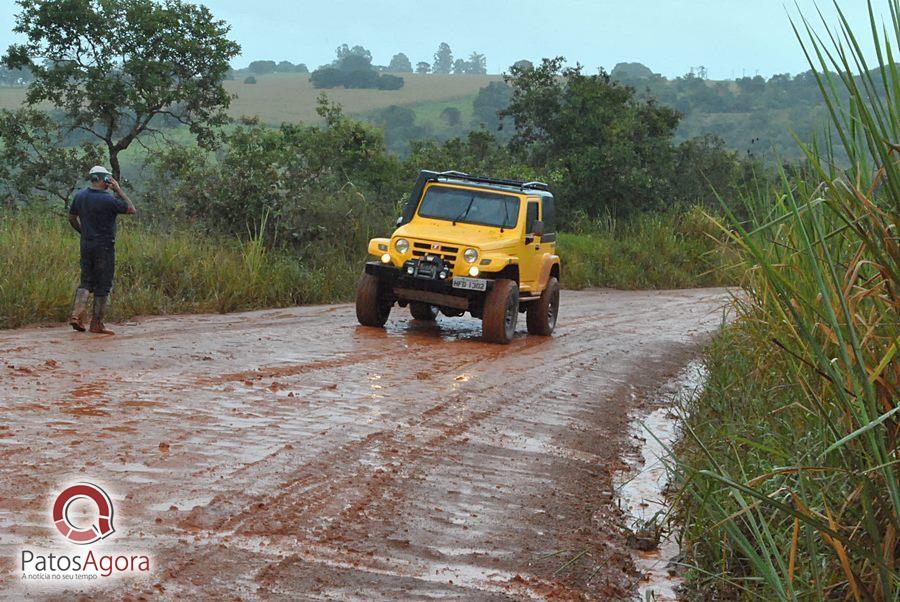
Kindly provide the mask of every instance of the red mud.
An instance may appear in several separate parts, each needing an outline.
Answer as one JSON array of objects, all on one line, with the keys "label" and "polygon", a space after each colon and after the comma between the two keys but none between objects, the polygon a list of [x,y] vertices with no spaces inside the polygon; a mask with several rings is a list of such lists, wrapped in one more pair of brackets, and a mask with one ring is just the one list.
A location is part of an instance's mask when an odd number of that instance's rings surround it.
[{"label": "red mud", "polygon": [[386,331],[357,327],[352,306],[323,306],[236,314],[150,318],[117,327],[116,337],[97,337],[57,327],[0,332],[0,576],[0,597],[47,596],[18,581],[14,563],[19,546],[61,546],[46,510],[61,486],[84,480],[101,484],[112,497],[118,522],[110,545],[152,553],[155,564],[152,578],[52,593],[56,598],[86,597],[196,599],[404,599],[408,598],[598,600],[630,597],[637,580],[612,494],[612,477],[628,444],[628,413],[639,398],[682,368],[721,321],[723,290],[652,292],[586,291],[563,293],[558,332],[551,338],[519,336],[509,347],[481,344],[477,320],[440,318],[437,327],[413,321],[397,307]]}]

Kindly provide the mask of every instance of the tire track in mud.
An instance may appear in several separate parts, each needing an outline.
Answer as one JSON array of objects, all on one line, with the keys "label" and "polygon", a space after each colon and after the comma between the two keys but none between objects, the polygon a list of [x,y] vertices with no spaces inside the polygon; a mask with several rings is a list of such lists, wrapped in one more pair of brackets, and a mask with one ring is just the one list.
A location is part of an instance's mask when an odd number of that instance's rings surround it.
[{"label": "tire track in mud", "polygon": [[[550,339],[518,336],[508,348],[479,343],[477,321],[441,318],[437,328],[410,321],[398,310],[385,332],[357,328],[349,306],[321,306],[233,315],[142,319],[122,327],[116,339],[76,339],[57,328],[0,333],[0,348],[13,369],[0,367],[0,383],[15,382],[0,406],[12,419],[0,439],[16,443],[1,453],[0,486],[21,492],[21,502],[0,500],[0,533],[14,523],[34,525],[0,540],[0,562],[7,563],[9,542],[50,540],[36,506],[62,478],[104,470],[125,522],[120,538],[152,547],[161,562],[155,582],[120,585],[115,598],[163,593],[168,597],[239,595],[248,598],[394,599],[408,597],[599,599],[626,595],[636,580],[618,528],[621,518],[611,502],[611,477],[627,444],[627,415],[643,387],[653,387],[680,368],[719,321],[722,290],[662,292],[565,291],[558,334]],[[102,391],[104,417],[65,413],[79,400],[73,391]],[[81,458],[60,471],[60,444]],[[101,417],[105,425],[97,439],[85,435],[85,426]],[[103,365],[104,371],[84,377],[85,365]],[[48,357],[60,363],[53,370],[41,367]],[[560,566],[582,551],[581,558],[560,572]],[[32,478],[39,465],[44,478]]]}]

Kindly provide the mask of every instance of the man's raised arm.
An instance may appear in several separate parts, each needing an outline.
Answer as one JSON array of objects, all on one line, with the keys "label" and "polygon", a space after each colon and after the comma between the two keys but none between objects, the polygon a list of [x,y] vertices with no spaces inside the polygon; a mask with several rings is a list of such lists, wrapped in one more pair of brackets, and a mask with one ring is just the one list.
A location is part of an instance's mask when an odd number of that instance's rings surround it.
[{"label": "man's raised arm", "polygon": [[124,201],[127,205],[127,211],[124,213],[131,214],[136,214],[136,208],[131,200],[123,190],[120,186],[118,182],[114,179],[110,177],[110,185],[113,190],[118,197]]}]

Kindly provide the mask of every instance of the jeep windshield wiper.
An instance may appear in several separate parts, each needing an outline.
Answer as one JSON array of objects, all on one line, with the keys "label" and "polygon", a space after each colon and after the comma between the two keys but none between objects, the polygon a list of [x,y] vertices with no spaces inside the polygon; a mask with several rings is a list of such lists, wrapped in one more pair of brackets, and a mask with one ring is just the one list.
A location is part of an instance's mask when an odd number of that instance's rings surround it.
[{"label": "jeep windshield wiper", "polygon": [[468,204],[465,210],[455,218],[452,220],[452,224],[455,226],[457,222],[461,220],[466,217],[471,208],[473,204],[475,199],[475,195],[472,195]]}]

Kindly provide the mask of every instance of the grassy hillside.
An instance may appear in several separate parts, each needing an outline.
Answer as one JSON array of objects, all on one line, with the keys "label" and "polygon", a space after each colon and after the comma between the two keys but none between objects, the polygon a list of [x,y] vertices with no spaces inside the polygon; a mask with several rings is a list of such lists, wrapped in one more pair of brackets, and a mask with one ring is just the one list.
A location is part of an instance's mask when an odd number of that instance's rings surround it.
[{"label": "grassy hillside", "polygon": [[22,87],[12,87],[0,86],[0,109],[16,109],[21,105],[25,98],[26,88]]},{"label": "grassy hillside", "polygon": [[[341,104],[346,114],[353,115],[368,113],[394,105],[421,105],[427,103],[445,103],[456,99],[472,97],[483,87],[502,78],[496,75],[440,75],[402,74],[406,84],[402,89],[394,91],[337,88],[329,90],[317,90],[311,85],[307,74],[291,73],[276,73],[256,77],[258,84],[245,84],[241,75],[235,80],[225,82],[226,90],[236,95],[229,112],[234,117],[258,115],[264,123],[277,124],[284,122],[317,122],[316,100],[320,93],[325,92],[331,100]],[[0,87],[0,108],[18,108],[25,97],[25,87]]]},{"label": "grassy hillside", "polygon": [[354,115],[372,112],[393,105],[414,105],[474,96],[479,89],[500,78],[499,76],[481,75],[436,75],[402,74],[406,84],[401,90],[387,91],[368,89],[342,89],[320,90],[312,87],[307,74],[273,74],[256,77],[258,84],[244,84],[242,79],[226,82],[226,89],[238,96],[232,103],[230,113],[236,117],[243,115],[258,115],[263,122],[276,124],[301,121],[309,123],[319,121],[315,111],[317,97],[324,91],[332,101],[339,103],[347,114]]}]

